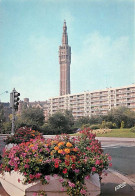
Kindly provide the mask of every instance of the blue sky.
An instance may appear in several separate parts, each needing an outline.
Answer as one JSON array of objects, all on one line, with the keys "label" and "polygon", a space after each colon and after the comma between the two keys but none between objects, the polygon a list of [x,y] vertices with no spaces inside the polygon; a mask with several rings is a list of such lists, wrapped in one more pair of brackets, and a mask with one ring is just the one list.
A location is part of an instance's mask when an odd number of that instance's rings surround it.
[{"label": "blue sky", "polygon": [[[11,92],[14,87],[19,93],[20,91],[22,100],[26,97],[30,98],[30,101],[43,101],[54,96],[59,96],[59,77],[60,69],[58,57],[58,53],[59,45],[61,45],[63,23],[65,18],[67,23],[68,39],[72,50],[71,63],[71,94],[80,93],[84,91],[90,91],[104,89],[107,87],[116,87],[129,85],[135,82],[135,63],[134,58],[135,32],[134,25],[135,13],[134,0],[0,0],[0,94],[7,90]],[[9,102],[9,94],[3,94],[0,97],[1,102]]]}]

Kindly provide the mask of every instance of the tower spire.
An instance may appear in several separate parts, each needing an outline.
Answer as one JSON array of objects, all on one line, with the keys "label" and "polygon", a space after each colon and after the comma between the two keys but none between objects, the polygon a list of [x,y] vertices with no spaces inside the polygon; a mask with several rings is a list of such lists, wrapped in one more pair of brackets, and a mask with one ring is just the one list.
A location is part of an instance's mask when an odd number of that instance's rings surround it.
[{"label": "tower spire", "polygon": [[62,45],[68,44],[68,38],[67,31],[66,20],[64,20],[63,29],[62,43]]},{"label": "tower spire", "polygon": [[71,48],[68,44],[68,40],[67,29],[66,22],[64,19],[63,30],[62,40],[62,44],[59,48],[59,55],[60,71],[60,95],[63,95],[70,94],[70,71],[71,55]]}]

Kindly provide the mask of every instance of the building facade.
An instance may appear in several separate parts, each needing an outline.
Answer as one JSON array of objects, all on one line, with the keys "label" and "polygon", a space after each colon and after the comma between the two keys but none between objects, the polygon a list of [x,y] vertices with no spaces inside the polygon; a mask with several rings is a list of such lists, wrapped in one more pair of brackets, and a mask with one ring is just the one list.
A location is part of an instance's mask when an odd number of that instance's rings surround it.
[{"label": "building facade", "polygon": [[135,84],[132,85],[118,88],[108,88],[103,90],[99,90],[90,92],[85,92],[77,94],[70,94],[57,97],[50,98],[49,103],[49,112],[48,110],[49,115],[51,115],[58,111],[62,111],[66,109],[71,110],[74,117],[77,119],[84,116],[100,115],[104,115],[108,113],[107,112],[113,108],[120,106],[125,106],[135,111]]},{"label": "building facade", "polygon": [[67,30],[66,21],[64,21],[63,29],[62,42],[62,46],[59,46],[59,56],[60,72],[60,96],[68,94],[70,94],[70,72],[71,56],[71,48],[68,44],[68,39]]}]

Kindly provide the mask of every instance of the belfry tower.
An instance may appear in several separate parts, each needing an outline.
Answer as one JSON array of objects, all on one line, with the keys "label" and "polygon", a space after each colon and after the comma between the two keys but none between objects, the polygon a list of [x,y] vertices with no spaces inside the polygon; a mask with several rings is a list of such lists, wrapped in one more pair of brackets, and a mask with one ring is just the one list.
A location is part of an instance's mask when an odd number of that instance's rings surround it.
[{"label": "belfry tower", "polygon": [[67,30],[66,21],[64,21],[63,29],[62,42],[62,46],[59,46],[59,55],[60,71],[60,96],[63,95],[70,94],[70,71],[71,55],[71,48],[68,44],[68,39]]}]

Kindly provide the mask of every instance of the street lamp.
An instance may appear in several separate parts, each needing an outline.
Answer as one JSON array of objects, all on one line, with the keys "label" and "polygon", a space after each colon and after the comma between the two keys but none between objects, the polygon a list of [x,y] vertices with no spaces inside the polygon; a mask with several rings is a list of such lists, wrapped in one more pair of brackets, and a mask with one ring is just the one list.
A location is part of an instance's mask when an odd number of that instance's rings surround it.
[{"label": "street lamp", "polygon": [[5,93],[8,93],[8,91],[4,91],[4,92],[0,94],[1,95]]}]

